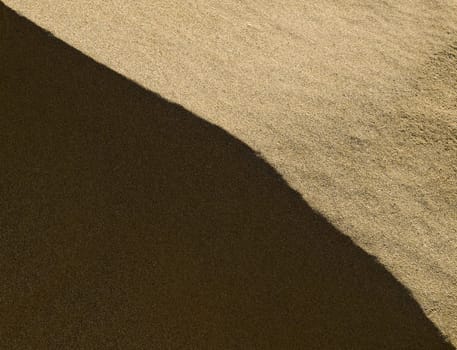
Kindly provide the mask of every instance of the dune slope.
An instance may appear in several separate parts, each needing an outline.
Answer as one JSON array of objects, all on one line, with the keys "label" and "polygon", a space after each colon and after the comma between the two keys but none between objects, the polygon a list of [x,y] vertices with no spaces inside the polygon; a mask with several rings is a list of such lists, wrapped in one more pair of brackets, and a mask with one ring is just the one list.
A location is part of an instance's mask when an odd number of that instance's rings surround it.
[{"label": "dune slope", "polygon": [[451,349],[406,289],[381,265],[307,205],[277,172],[244,143],[178,105],[169,102],[89,58],[0,4],[0,162],[0,214],[1,245],[0,250],[0,347],[6,349],[147,349],[232,349]]},{"label": "dune slope", "polygon": [[455,342],[457,338],[457,150],[456,129],[457,109],[456,68],[457,4],[455,0],[381,1],[312,1],[290,0],[278,2],[242,1],[226,3],[204,0],[190,2],[98,0],[50,0],[35,2],[23,0],[2,0],[7,4],[94,59],[221,127],[247,144],[269,162],[303,198],[366,251],[375,256],[411,291],[429,317]]}]

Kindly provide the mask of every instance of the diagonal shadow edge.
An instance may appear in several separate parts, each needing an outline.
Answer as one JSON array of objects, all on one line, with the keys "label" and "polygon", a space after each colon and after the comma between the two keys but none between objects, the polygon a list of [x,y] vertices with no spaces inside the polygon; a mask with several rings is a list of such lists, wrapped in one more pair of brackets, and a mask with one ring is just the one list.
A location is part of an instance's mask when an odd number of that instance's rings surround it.
[{"label": "diagonal shadow edge", "polygon": [[2,166],[0,177],[0,232],[3,240],[0,249],[0,296],[2,312],[0,345],[7,349],[40,348],[195,348],[452,349],[407,290],[380,264],[306,204],[299,193],[290,188],[277,172],[244,143],[220,128],[120,75],[47,33],[0,2],[0,159]]}]

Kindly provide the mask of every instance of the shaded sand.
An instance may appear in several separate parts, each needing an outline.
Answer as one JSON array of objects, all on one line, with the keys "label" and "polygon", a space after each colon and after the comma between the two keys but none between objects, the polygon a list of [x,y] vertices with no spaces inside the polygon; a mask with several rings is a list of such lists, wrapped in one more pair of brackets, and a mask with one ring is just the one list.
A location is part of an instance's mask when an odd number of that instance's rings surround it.
[{"label": "shaded sand", "polygon": [[1,6],[0,59],[0,147],[1,151],[0,250],[0,349],[354,349],[451,349],[408,292],[388,271],[311,209],[285,181],[249,147],[224,131],[177,105],[166,101],[89,58]]}]

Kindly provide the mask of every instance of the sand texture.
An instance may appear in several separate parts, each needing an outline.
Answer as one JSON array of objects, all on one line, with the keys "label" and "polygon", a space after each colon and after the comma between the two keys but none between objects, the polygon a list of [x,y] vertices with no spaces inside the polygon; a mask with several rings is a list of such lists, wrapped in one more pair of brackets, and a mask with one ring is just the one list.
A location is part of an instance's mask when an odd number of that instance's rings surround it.
[{"label": "sand texture", "polygon": [[457,0],[378,1],[228,1],[2,0],[0,15],[0,349],[453,349],[457,341]]}]

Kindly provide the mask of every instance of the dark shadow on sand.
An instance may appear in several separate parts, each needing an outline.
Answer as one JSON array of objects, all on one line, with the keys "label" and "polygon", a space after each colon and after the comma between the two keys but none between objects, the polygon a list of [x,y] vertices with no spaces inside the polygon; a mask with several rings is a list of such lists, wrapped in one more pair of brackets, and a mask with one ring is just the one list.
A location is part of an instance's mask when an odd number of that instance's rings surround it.
[{"label": "dark shadow on sand", "polygon": [[0,349],[332,349],[451,349],[406,290],[385,269],[315,212],[250,148],[224,131],[97,63],[0,5]]}]

